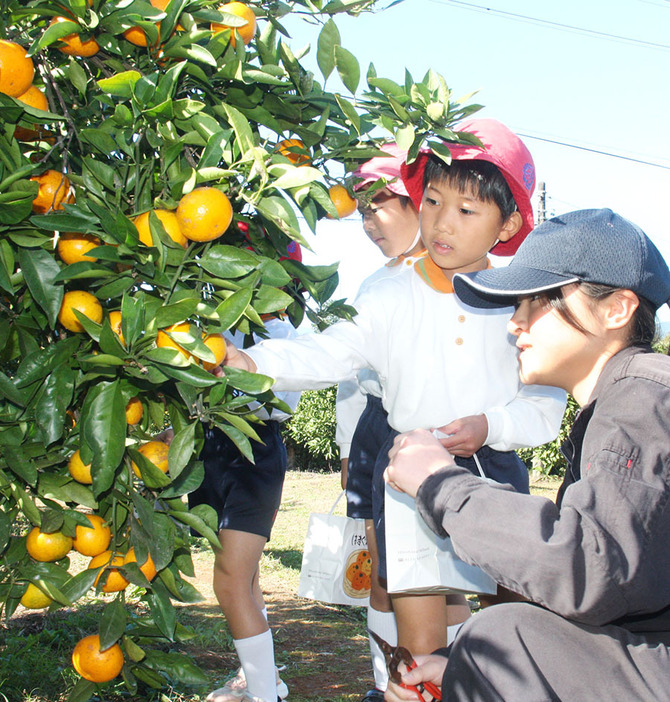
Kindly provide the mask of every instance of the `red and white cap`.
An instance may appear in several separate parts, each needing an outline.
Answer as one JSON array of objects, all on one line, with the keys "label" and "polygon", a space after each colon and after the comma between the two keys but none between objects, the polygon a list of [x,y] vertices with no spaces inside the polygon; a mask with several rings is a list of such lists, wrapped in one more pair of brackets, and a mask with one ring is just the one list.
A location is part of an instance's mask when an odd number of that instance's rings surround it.
[{"label": "red and white cap", "polygon": [[362,179],[354,185],[354,190],[359,190],[372,183],[382,179],[386,182],[386,189],[396,195],[408,197],[408,193],[401,176],[401,167],[406,160],[407,152],[401,149],[394,143],[388,143],[379,148],[390,155],[375,157],[366,162],[353,172],[353,176]]},{"label": "red and white cap", "polygon": [[[500,242],[493,247],[492,253],[501,256],[512,256],[534,226],[534,219],[531,199],[535,186],[535,168],[531,154],[521,139],[502,123],[492,119],[472,119],[461,122],[457,127],[458,131],[471,133],[479,138],[484,147],[447,143],[453,161],[479,160],[493,163],[501,172],[511,191],[518,209],[523,219],[522,227],[516,235],[506,242]],[[419,208],[423,195],[424,172],[430,149],[423,149],[412,164],[402,165],[401,174],[407,190],[415,205]]]}]

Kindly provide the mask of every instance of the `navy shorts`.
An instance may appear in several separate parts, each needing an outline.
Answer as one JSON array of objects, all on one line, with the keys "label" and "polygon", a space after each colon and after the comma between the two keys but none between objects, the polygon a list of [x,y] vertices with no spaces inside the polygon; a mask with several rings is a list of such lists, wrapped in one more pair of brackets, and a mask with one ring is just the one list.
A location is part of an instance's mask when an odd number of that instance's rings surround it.
[{"label": "navy shorts", "polygon": [[359,420],[352,439],[348,465],[346,492],[347,500],[347,515],[352,518],[373,519],[372,491],[374,468],[379,452],[386,446],[387,440],[392,431],[388,423],[387,414],[383,407],[381,399],[371,395],[367,395],[367,404]]},{"label": "navy shorts", "polygon": [[[476,453],[486,477],[493,479],[497,482],[510,484],[517,492],[529,494],[529,478],[528,469],[514,451],[503,452],[494,450],[487,446],[483,446]],[[373,487],[373,497],[374,525],[377,541],[379,556],[379,578],[387,579],[386,562],[384,496],[385,492],[383,474],[388,464],[388,453],[398,432],[392,430],[385,447],[380,451],[374,470]],[[456,464],[479,476],[480,472],[473,458],[454,457]]]},{"label": "navy shorts", "polygon": [[254,425],[263,444],[251,441],[255,464],[249,462],[230,439],[216,427],[205,427],[205,442],[200,457],[204,464],[205,476],[201,486],[188,495],[189,508],[202,504],[208,504],[216,510],[219,518],[219,529],[230,529],[264,536],[269,540],[272,527],[280,504],[284,479],[287,466],[287,454],[280,430],[280,423],[267,420],[265,425]]}]

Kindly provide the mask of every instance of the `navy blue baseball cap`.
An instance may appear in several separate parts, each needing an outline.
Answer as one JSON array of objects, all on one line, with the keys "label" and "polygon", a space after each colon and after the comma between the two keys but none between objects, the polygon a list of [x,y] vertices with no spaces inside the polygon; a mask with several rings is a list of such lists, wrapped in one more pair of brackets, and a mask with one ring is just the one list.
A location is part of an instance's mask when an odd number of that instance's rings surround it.
[{"label": "navy blue baseball cap", "polygon": [[588,282],[631,290],[653,304],[656,309],[670,300],[670,270],[656,247],[640,228],[608,209],[577,210],[545,221],[528,235],[507,267],[484,270],[468,274],[456,274],[453,279],[455,293],[465,304],[480,308],[510,307],[520,297],[549,291],[573,282]]}]

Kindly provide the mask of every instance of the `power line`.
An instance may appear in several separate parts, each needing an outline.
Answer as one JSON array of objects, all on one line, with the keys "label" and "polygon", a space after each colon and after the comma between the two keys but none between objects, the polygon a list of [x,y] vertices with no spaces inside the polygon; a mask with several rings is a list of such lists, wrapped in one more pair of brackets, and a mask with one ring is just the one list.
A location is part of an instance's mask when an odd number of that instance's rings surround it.
[{"label": "power line", "polygon": [[563,31],[574,32],[609,40],[627,43],[653,49],[670,50],[670,45],[657,43],[598,31],[576,26],[564,24],[529,16],[477,5],[459,0],[431,0],[434,4],[453,5],[472,11],[491,14],[501,16],[512,20],[546,26]]},{"label": "power line", "polygon": [[668,170],[670,170],[670,165],[667,165],[638,158],[626,156],[598,149],[583,146],[545,137],[536,136],[529,134],[525,134],[521,132],[517,132],[519,136],[545,142],[606,156],[650,166]]}]

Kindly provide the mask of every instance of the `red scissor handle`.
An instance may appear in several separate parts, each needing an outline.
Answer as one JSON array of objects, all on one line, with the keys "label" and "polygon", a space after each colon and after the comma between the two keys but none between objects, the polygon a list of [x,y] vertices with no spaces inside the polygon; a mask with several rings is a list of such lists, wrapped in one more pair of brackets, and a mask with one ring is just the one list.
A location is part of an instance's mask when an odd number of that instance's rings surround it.
[{"label": "red scissor handle", "polygon": [[423,691],[428,692],[432,697],[431,702],[440,702],[442,699],[441,691],[437,686],[432,683],[427,681],[414,685],[406,684],[402,682],[401,674],[398,670],[399,663],[403,662],[409,671],[417,667],[416,663],[409,651],[405,648],[400,646],[395,648],[389,666],[389,671],[391,679],[397,684],[406,689],[414,691],[417,695],[418,700],[424,702]]}]

